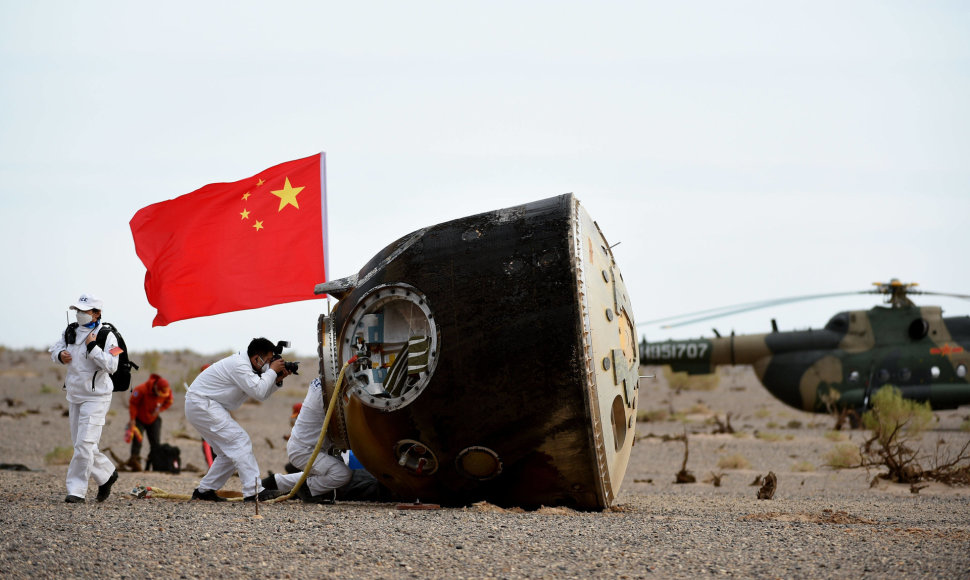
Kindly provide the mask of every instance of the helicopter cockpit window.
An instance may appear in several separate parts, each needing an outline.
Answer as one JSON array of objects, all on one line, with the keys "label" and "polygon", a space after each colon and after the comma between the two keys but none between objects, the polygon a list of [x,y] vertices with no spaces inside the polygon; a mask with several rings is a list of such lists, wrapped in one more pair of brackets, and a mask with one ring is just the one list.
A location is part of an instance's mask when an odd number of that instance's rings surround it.
[{"label": "helicopter cockpit window", "polygon": [[851,371],[848,377],[848,381],[851,383],[858,383],[860,378],[860,373],[857,371]]},{"label": "helicopter cockpit window", "polygon": [[418,397],[430,380],[437,362],[438,334],[433,314],[425,297],[413,287],[404,285],[389,285],[376,288],[359,302],[340,338],[341,360],[345,363],[354,360],[347,372],[350,392],[357,396],[364,404],[384,410],[393,410],[404,406]]},{"label": "helicopter cockpit window", "polygon": [[965,378],[967,375],[967,369],[966,365],[962,364],[961,364],[956,367],[956,375],[960,378]]},{"label": "helicopter cockpit window", "polygon": [[899,381],[904,382],[909,381],[911,377],[911,373],[910,369],[906,368],[901,368],[898,372],[897,376]]},{"label": "helicopter cockpit window", "polygon": [[849,326],[849,314],[844,312],[836,315],[831,318],[826,325],[824,329],[837,332],[845,332]]},{"label": "helicopter cockpit window", "polygon": [[880,384],[888,382],[890,378],[891,374],[888,369],[883,368],[878,371],[878,375],[877,377]]}]

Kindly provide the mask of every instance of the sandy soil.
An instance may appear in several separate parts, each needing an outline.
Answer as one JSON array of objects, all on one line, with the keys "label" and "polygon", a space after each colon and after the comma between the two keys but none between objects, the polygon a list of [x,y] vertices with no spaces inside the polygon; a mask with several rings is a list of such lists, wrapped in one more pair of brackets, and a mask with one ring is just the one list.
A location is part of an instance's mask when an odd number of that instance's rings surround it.
[{"label": "sandy soil", "polygon": [[[122,473],[109,501],[95,504],[93,486],[84,505],[63,504],[66,465],[44,462],[50,452],[71,446],[62,390],[63,368],[50,362],[46,351],[0,349],[0,463],[20,463],[35,471],[0,471],[0,571],[7,577],[61,576],[76,577],[469,577],[693,577],[711,575],[754,577],[970,577],[970,490],[933,484],[912,494],[909,486],[880,482],[869,486],[878,471],[828,469],[824,457],[834,446],[831,418],[792,410],[769,396],[747,367],[730,368],[714,390],[670,391],[663,375],[642,381],[640,409],[660,418],[636,425],[640,435],[616,507],[601,513],[579,513],[560,508],[521,513],[486,505],[431,511],[398,511],[393,504],[341,503],[330,507],[293,502],[263,506],[258,520],[251,505],[132,498],[128,492],[137,485],[148,485],[188,495],[202,474]],[[245,404],[235,415],[251,435],[262,471],[283,469],[291,406],[303,399],[307,378],[294,382],[263,404]],[[177,392],[175,406],[164,414],[163,439],[180,447],[187,467],[205,465],[197,435],[184,419],[182,394]],[[177,385],[191,381],[203,363],[221,358],[184,352],[133,355]],[[927,450],[959,447],[970,437],[961,427],[970,409],[938,412],[939,424],[922,441]],[[101,444],[126,460],[127,396],[115,395]],[[772,470],[779,480],[773,500],[757,500],[754,479]],[[684,457],[684,443],[669,438],[687,432],[689,449],[687,468],[697,477],[697,484],[673,483]],[[714,434],[714,416],[723,421],[729,412],[736,434]],[[317,363],[306,359],[303,375],[312,377]],[[863,432],[848,432],[849,442],[861,442]],[[228,488],[241,489],[234,478]]]}]

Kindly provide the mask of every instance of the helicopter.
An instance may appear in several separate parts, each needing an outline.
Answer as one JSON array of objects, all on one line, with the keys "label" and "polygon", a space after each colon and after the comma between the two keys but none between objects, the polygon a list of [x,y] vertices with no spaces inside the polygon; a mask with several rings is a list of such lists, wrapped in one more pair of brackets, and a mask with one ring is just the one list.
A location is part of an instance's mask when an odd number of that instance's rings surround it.
[{"label": "helicopter", "polygon": [[668,328],[780,304],[854,294],[880,294],[885,296],[885,306],[875,306],[871,309],[839,312],[819,330],[779,331],[773,318],[771,333],[722,336],[714,329],[715,337],[648,343],[645,338],[640,342],[641,365],[669,365],[673,371],[692,375],[713,373],[721,365],[751,365],[764,387],[779,400],[794,408],[823,414],[835,409],[860,412],[870,407],[871,396],[885,384],[899,389],[904,398],[928,402],[933,410],[952,409],[970,403],[970,316],[943,318],[941,306],[916,306],[909,296],[918,294],[970,299],[968,295],[915,290],[916,284],[893,279],[888,283],[876,282],[871,290],[799,296],[741,304],[644,322],[637,326],[667,322]]}]

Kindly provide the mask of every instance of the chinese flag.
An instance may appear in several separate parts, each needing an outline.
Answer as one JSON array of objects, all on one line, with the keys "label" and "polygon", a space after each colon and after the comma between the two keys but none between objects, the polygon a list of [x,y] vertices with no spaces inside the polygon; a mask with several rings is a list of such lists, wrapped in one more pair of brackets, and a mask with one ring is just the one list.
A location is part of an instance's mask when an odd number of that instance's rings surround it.
[{"label": "chinese flag", "polygon": [[326,247],[327,235],[325,169],[325,153],[276,165],[253,176],[236,182],[210,184],[190,193],[140,209],[130,221],[136,252],[146,268],[145,290],[148,301],[158,310],[152,326],[164,326],[179,320],[323,297],[312,293],[316,284],[326,281]]}]

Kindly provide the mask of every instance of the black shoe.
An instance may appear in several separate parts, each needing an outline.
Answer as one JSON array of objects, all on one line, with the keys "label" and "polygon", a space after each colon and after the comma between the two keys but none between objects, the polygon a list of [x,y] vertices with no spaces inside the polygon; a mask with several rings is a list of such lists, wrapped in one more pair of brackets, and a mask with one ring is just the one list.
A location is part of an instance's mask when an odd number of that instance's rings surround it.
[{"label": "black shoe", "polygon": [[67,495],[65,499],[66,504],[67,503],[85,503],[85,499],[82,497],[80,497],[72,495]]},{"label": "black shoe", "polygon": [[332,490],[318,495],[309,495],[301,498],[304,503],[319,504],[335,504],[336,490]]},{"label": "black shoe", "polygon": [[[265,489],[258,493],[258,498],[260,502],[271,500],[286,494],[278,490],[274,489]],[[257,495],[252,495],[244,498],[243,502],[252,502],[256,501]]]},{"label": "black shoe", "polygon": [[274,490],[278,490],[278,486],[276,481],[275,476],[272,472],[269,472],[269,475],[265,478],[261,480],[262,486],[266,489]]},{"label": "black shoe", "polygon": [[204,492],[200,492],[198,488],[193,491],[191,499],[195,500],[197,499],[206,501],[223,502],[227,499],[218,496],[215,490],[208,490]]},{"label": "black shoe", "polygon": [[116,469],[105,483],[99,486],[97,496],[96,498],[97,502],[102,502],[109,498],[112,485],[116,482],[118,478],[118,473]]}]

